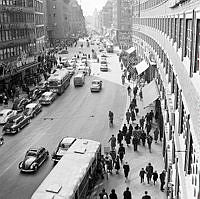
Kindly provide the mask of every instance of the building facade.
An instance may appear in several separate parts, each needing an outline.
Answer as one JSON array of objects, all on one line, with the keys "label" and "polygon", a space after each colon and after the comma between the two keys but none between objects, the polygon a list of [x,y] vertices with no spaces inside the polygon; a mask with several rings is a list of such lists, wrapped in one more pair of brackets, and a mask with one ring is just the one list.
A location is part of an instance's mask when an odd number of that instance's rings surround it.
[{"label": "building facade", "polygon": [[163,125],[160,126],[163,133],[163,156],[165,163],[165,167],[167,171],[167,189],[168,198],[173,199],[200,199],[200,136],[199,132],[200,126],[200,47],[200,5],[198,0],[178,0],[174,1],[158,0],[144,0],[142,1],[136,1],[133,7],[132,30],[133,43],[137,49],[137,53],[151,64],[150,59],[150,55],[155,57],[157,67],[154,70],[154,78],[156,79],[160,92],[160,108],[163,119]]},{"label": "building facade", "polygon": [[9,89],[14,85],[18,84],[22,84],[24,77],[27,74],[33,73],[32,69],[37,65],[37,58],[36,56],[38,52],[37,45],[42,43],[44,33],[43,22],[44,24],[42,11],[43,7],[43,1],[39,0],[0,0],[0,58],[0,90]]},{"label": "building facade", "polygon": [[71,38],[72,37],[87,33],[86,32],[85,23],[85,19],[80,5],[78,4],[76,0],[56,0],[58,1],[53,0],[49,0],[48,2],[47,0],[47,10],[48,22],[47,29],[49,40],[52,45],[60,42],[65,42]]}]

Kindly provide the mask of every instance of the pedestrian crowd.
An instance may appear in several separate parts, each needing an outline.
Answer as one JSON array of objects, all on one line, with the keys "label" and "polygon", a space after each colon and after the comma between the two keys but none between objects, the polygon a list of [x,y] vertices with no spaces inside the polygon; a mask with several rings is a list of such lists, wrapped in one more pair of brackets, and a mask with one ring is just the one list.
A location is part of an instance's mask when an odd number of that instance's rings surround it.
[{"label": "pedestrian crowd", "polygon": [[[161,142],[162,138],[158,127],[153,129],[154,124],[153,121],[157,121],[153,110],[139,117],[139,109],[137,105],[137,97],[138,95],[141,102],[143,99],[142,89],[138,84],[132,89],[129,85],[127,88],[128,95],[130,98],[130,104],[125,114],[126,123],[124,123],[123,127],[118,131],[116,138],[114,133],[109,140],[111,151],[105,154],[105,157],[102,157],[103,162],[105,170],[103,171],[113,175],[113,170],[116,170],[116,173],[118,176],[122,167],[126,184],[129,180],[129,174],[131,170],[129,163],[124,159],[126,153],[125,143],[127,147],[130,147],[132,143],[134,152],[136,152],[139,150],[139,146],[142,147],[148,147],[149,152],[152,153],[152,146],[153,140],[157,145],[159,136]],[[152,164],[149,162],[147,166],[138,171],[138,175],[140,178],[140,183],[144,184],[146,179],[147,184],[151,184],[156,185],[159,178],[160,182],[160,190],[164,192],[165,179],[166,175],[166,171],[164,170],[159,174]],[[117,199],[118,197],[114,189],[112,189],[110,194],[106,193],[104,188],[99,195],[100,199],[106,198],[109,199]],[[123,199],[132,199],[132,194],[128,186],[123,193]],[[126,77],[130,83],[130,76],[125,69],[122,75],[122,84],[124,85]],[[151,197],[148,193],[148,191],[145,191],[141,199],[151,199]]]}]

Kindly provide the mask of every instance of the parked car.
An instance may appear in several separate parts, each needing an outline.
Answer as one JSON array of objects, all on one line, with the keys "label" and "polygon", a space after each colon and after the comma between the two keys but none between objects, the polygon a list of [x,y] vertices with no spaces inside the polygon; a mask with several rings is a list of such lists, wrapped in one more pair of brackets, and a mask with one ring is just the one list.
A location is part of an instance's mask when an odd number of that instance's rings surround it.
[{"label": "parked car", "polygon": [[40,103],[31,103],[27,105],[26,106],[24,112],[23,112],[25,116],[27,116],[31,118],[33,118],[37,115],[42,111],[42,107]]},{"label": "parked car", "polygon": [[75,70],[73,66],[69,66],[71,67],[67,67],[67,69],[69,72],[70,76],[73,76],[75,72]]},{"label": "parked car", "polygon": [[47,160],[49,156],[49,152],[43,147],[36,148],[36,147],[34,148],[30,148],[26,153],[24,160],[19,163],[19,168],[21,172],[36,172],[43,163]]},{"label": "parked car", "polygon": [[7,123],[8,119],[13,116],[17,115],[17,111],[10,109],[3,109],[0,113],[0,124],[4,124]]},{"label": "parked car", "polygon": [[47,91],[48,91],[48,82],[46,81],[42,82],[41,82],[35,87],[38,89],[43,93]]},{"label": "parked car", "polygon": [[100,65],[101,63],[100,67],[100,71],[108,71],[108,68],[107,61],[101,61]]},{"label": "parked car", "polygon": [[17,111],[18,112],[22,112],[24,110],[25,106],[31,102],[31,99],[26,98],[22,97],[24,98],[18,98],[14,100],[13,104],[12,109]]},{"label": "parked car", "polygon": [[31,91],[29,97],[31,100],[32,101],[34,101],[40,98],[42,94],[42,91],[40,89],[36,88],[35,89]]},{"label": "parked car", "polygon": [[76,140],[76,138],[70,137],[64,137],[59,143],[55,151],[52,155],[52,160],[55,162],[53,163],[57,163],[62,157],[70,147]]},{"label": "parked car", "polygon": [[24,115],[17,115],[10,117],[7,122],[4,126],[2,130],[4,132],[2,133],[9,134],[18,133],[21,129],[30,123],[30,117],[28,117]]},{"label": "parked car", "polygon": [[43,105],[54,103],[53,102],[56,98],[57,94],[51,91],[49,91],[44,93],[43,93],[39,100],[40,104],[44,104]]},{"label": "parked car", "polygon": [[102,82],[103,81],[99,80],[96,79],[92,81],[92,84],[90,88],[91,92],[97,92],[101,91],[102,87]]}]

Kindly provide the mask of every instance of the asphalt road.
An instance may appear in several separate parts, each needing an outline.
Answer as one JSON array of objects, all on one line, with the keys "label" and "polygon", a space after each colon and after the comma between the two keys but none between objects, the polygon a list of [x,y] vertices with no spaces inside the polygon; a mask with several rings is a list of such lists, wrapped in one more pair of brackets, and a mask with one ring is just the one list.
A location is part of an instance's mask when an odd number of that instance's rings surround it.
[{"label": "asphalt road", "polygon": [[[125,111],[126,101],[126,88],[120,85],[120,69],[117,56],[111,53],[108,58],[109,62],[109,72],[105,72],[103,73],[99,71],[99,65],[95,63],[92,63],[92,76],[86,77],[86,81],[83,87],[74,88],[73,83],[69,86],[63,95],[58,97],[55,102],[51,105],[43,108],[43,110],[37,117],[33,119],[30,125],[26,127],[18,134],[11,136],[6,136],[6,143],[0,147],[0,199],[28,199],[51,170],[53,167],[53,163],[50,158],[45,164],[41,166],[36,174],[24,174],[19,172],[18,165],[23,158],[28,148],[32,146],[45,146],[51,154],[52,154],[61,138],[65,136],[81,137],[96,140],[101,142],[103,146],[109,146],[108,141],[111,135],[117,133],[121,125]],[[99,93],[91,93],[90,90],[91,80],[98,77],[103,79],[103,90]],[[110,129],[108,125],[108,111],[110,110],[114,111],[114,128]],[[74,55],[79,49],[72,48],[69,55],[70,56]],[[82,49],[85,53],[90,52],[93,47],[92,45],[91,48],[86,48]]]}]

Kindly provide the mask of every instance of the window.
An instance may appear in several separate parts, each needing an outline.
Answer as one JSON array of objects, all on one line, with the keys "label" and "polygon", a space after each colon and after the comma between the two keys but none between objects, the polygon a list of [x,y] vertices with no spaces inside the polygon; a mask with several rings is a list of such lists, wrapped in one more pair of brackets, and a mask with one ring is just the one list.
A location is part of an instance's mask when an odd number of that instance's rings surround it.
[{"label": "window", "polygon": [[177,47],[182,47],[183,45],[182,41],[183,43],[183,30],[184,32],[183,27],[183,20],[181,17],[180,21],[180,25],[179,38],[179,46]]},{"label": "window", "polygon": [[194,72],[199,71],[200,71],[200,19],[198,19],[197,22],[197,27],[196,42],[196,50],[195,61],[195,65]]},{"label": "window", "polygon": [[188,58],[192,58],[190,57],[191,55],[191,44],[192,40],[191,42],[192,38],[192,19],[187,19],[186,22],[186,55]]}]

